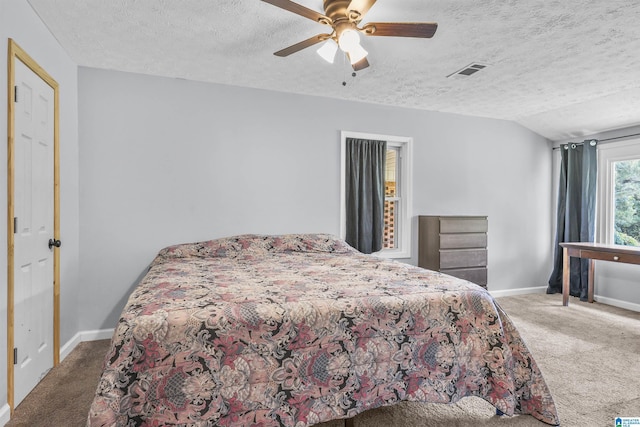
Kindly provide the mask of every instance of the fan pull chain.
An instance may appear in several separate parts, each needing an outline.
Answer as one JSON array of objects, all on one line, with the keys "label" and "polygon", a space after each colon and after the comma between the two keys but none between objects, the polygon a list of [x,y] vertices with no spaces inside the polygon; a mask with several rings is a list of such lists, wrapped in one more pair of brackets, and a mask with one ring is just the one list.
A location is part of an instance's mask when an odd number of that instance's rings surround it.
[{"label": "fan pull chain", "polygon": [[[346,78],[345,78],[342,83],[343,86],[346,86],[347,85]],[[351,76],[354,78],[356,77],[356,72],[354,72],[356,71],[352,72]]]},{"label": "fan pull chain", "polygon": [[[347,56],[346,53],[344,56],[343,54],[343,70],[344,70],[348,67],[349,68],[351,68],[349,63],[348,65],[346,60]],[[347,85],[346,76],[346,72],[347,71],[343,71],[343,80],[342,85],[345,86]],[[351,74],[352,78],[354,78],[356,77],[356,73],[354,70]]]},{"label": "fan pull chain", "polygon": [[346,72],[343,70],[345,70],[346,60],[346,54],[344,54],[342,55],[343,65],[342,67],[343,71],[343,80],[342,85],[345,86],[347,85],[346,78]]}]

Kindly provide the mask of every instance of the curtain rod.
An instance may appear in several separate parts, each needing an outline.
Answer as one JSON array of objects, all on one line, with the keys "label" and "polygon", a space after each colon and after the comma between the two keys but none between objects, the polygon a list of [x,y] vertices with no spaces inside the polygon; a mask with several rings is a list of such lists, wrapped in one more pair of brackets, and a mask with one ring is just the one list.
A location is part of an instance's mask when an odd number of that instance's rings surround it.
[{"label": "curtain rod", "polygon": [[640,133],[634,133],[636,134],[632,134],[615,137],[599,140],[597,141],[600,142],[609,141],[619,139],[627,138],[636,136],[640,136]]},{"label": "curtain rod", "polygon": [[[640,133],[634,133],[636,134],[632,134],[615,137],[608,138],[599,140],[595,138],[595,141],[600,142],[612,141],[613,140],[622,139],[636,136],[640,136]],[[582,145],[585,143],[583,142],[575,142],[573,143],[567,143],[561,144],[561,146],[559,147],[554,147],[553,150],[556,150],[561,148],[562,145],[572,144],[575,145]]]}]

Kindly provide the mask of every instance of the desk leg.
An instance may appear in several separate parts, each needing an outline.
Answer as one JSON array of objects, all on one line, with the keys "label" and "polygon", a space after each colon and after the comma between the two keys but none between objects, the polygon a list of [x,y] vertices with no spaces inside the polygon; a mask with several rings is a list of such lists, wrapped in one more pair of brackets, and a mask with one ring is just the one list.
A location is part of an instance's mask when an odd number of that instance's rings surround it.
[{"label": "desk leg", "polygon": [[594,300],[594,277],[595,263],[593,259],[589,259],[588,285],[588,302],[593,304]]},{"label": "desk leg", "polygon": [[570,277],[570,264],[569,260],[570,258],[568,254],[568,249],[563,247],[563,306],[568,306],[569,299]]}]

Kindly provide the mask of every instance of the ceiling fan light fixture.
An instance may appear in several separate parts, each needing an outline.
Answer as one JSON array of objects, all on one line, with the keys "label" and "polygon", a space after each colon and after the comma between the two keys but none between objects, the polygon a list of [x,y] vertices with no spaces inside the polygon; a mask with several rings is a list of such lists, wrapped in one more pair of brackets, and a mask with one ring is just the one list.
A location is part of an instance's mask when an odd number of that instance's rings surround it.
[{"label": "ceiling fan light fixture", "polygon": [[317,51],[318,55],[328,62],[333,64],[338,47],[337,43],[333,39],[328,39]]},{"label": "ceiling fan light fixture", "polygon": [[[292,0],[261,0],[265,2],[300,16],[331,27],[332,31],[328,33],[319,34],[273,53],[279,57],[285,57],[317,44],[321,44],[331,38],[350,60],[353,70],[357,71],[369,67],[369,63],[367,59],[368,52],[360,45],[360,32],[366,36],[428,38],[433,37],[438,27],[436,22],[370,22],[359,27],[364,16],[376,2],[376,0],[323,0],[324,14],[308,8]],[[320,48],[317,53],[330,63],[334,62],[337,51],[330,41]]]},{"label": "ceiling fan light fixture", "polygon": [[342,51],[351,53],[355,48],[360,47],[360,37],[357,31],[352,29],[346,29],[340,34],[338,42],[339,47]]},{"label": "ceiling fan light fixture", "polygon": [[368,55],[368,53],[362,46],[358,44],[348,52],[349,54],[349,58],[352,65],[357,63],[363,59]]}]

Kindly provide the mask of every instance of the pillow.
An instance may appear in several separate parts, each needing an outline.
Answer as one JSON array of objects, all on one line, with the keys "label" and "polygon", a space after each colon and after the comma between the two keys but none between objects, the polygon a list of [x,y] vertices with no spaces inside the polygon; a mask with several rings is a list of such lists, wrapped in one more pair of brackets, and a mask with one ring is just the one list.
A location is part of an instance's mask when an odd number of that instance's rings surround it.
[{"label": "pillow", "polygon": [[348,253],[356,250],[342,240],[332,235],[326,234],[287,234],[289,235],[271,236],[271,250],[275,252],[317,252],[340,253]]},{"label": "pillow", "polygon": [[257,255],[261,253],[274,252],[313,252],[348,253],[357,251],[342,240],[328,234],[304,234],[264,235],[247,234],[201,242],[173,245],[163,249],[158,253],[158,258],[182,258],[197,257],[201,258],[214,257],[237,257],[240,253]]},{"label": "pillow", "polygon": [[175,245],[164,248],[158,253],[158,257],[165,258],[181,258],[198,257],[202,258],[209,257],[227,257],[236,255],[243,249],[240,241],[236,238],[224,238],[209,241],[181,244]]}]

